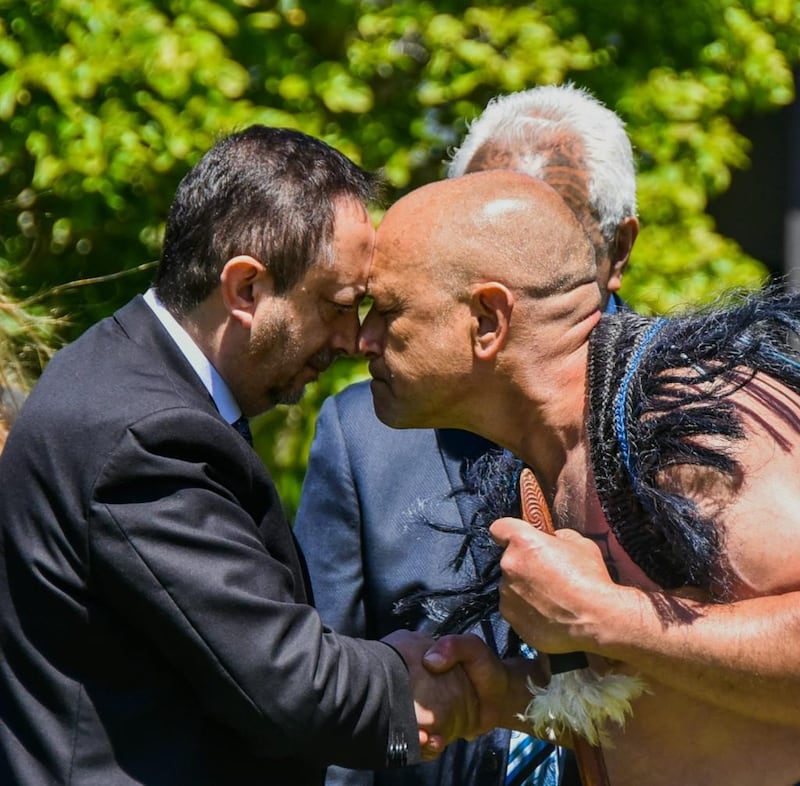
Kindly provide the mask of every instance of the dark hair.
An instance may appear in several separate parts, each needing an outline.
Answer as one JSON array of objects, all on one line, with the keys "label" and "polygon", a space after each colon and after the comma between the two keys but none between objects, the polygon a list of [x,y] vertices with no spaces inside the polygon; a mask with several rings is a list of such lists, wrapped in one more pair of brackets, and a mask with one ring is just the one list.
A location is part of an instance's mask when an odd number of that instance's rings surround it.
[{"label": "dark hair", "polygon": [[162,254],[155,283],[159,298],[175,315],[183,315],[207,298],[219,284],[219,276],[226,261],[239,254],[251,255],[269,268],[279,294],[291,288],[313,264],[330,259],[334,227],[334,201],[339,197],[349,197],[365,203],[376,197],[378,178],[362,170],[348,158],[320,140],[294,130],[255,125],[220,140],[180,182],[168,216]]}]

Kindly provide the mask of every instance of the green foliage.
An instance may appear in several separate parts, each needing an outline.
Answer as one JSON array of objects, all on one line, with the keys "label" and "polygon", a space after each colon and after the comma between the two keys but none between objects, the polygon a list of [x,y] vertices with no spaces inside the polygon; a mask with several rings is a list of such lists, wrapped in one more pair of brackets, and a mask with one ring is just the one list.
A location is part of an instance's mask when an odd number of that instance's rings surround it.
[{"label": "green foliage", "polygon": [[[21,322],[0,321],[0,330],[20,336],[26,324],[47,346],[55,342],[29,320],[61,318],[60,339],[70,339],[148,285],[168,206],[179,179],[219,135],[256,122],[295,127],[323,138],[369,169],[382,169],[388,182],[387,200],[444,174],[442,162],[492,95],[570,79],[586,86],[625,118],[639,158],[640,215],[644,226],[622,294],[635,306],[655,313],[689,301],[707,301],[725,286],[758,286],[766,270],[731,241],[719,236],[705,210],[708,200],[728,188],[733,170],[749,165],[749,141],[736,131],[734,122],[747,113],[768,111],[789,102],[794,94],[792,71],[800,58],[800,5],[794,0],[677,0],[660,4],[628,0],[546,0],[530,3],[345,0],[0,0],[0,276],[9,300],[0,303],[0,315],[26,313]],[[257,423],[258,440],[291,510],[295,506],[316,410],[323,395],[364,374],[362,365],[349,363],[329,371],[298,408],[270,413]]]},{"label": "green foliage", "polygon": [[[59,324],[57,319],[37,314],[9,295],[7,284],[0,278],[0,394],[4,390],[15,391],[23,395],[27,393],[36,377],[53,354]],[[0,411],[0,421],[4,414]]]}]

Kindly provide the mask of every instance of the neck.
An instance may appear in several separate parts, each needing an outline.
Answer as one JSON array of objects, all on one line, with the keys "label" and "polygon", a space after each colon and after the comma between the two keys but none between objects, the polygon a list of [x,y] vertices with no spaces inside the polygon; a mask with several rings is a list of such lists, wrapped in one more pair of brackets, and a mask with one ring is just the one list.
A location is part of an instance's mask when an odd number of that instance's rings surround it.
[{"label": "neck", "polygon": [[504,362],[483,380],[483,405],[471,411],[477,415],[464,428],[478,432],[513,452],[533,469],[551,504],[567,470],[575,466],[586,467],[587,439],[585,416],[588,355],[588,336],[601,317],[595,303],[581,310],[581,301],[574,302],[564,298],[538,326],[513,347],[508,346]]},{"label": "neck", "polygon": [[565,467],[575,456],[585,456],[586,433],[584,421],[586,364],[586,346],[567,358],[560,358],[557,369],[550,370],[538,363],[520,379],[514,382],[494,376],[483,388],[483,403],[471,411],[478,415],[458,426],[482,435],[511,451],[533,469],[546,495],[551,502]]},{"label": "neck", "polygon": [[[529,379],[530,383],[527,399],[532,402],[532,388],[538,388],[539,394],[524,423],[513,432],[511,423],[508,432],[514,443],[513,451],[534,470],[543,486],[554,491],[564,468],[575,451],[581,451],[585,440],[585,418],[584,413],[586,376],[585,347],[567,359],[562,361],[552,377],[543,369],[532,369]],[[520,402],[519,411],[525,411]]]},{"label": "neck", "polygon": [[221,372],[224,365],[221,356],[226,323],[223,313],[214,299],[210,298],[179,319],[181,325],[200,349],[212,365]]}]

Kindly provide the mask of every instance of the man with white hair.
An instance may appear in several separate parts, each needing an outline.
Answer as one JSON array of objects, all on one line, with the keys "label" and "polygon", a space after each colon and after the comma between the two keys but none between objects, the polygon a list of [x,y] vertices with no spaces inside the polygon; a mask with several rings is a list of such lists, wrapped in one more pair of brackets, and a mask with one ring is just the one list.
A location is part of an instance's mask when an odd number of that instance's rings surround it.
[{"label": "man with white hair", "polygon": [[618,292],[639,227],[636,215],[636,182],[631,144],[620,117],[583,90],[571,85],[539,87],[494,99],[472,125],[461,147],[456,151],[448,168],[449,176],[494,169],[509,169],[543,179],[557,191],[580,221],[594,245],[597,264],[597,278],[605,305],[609,295]]}]

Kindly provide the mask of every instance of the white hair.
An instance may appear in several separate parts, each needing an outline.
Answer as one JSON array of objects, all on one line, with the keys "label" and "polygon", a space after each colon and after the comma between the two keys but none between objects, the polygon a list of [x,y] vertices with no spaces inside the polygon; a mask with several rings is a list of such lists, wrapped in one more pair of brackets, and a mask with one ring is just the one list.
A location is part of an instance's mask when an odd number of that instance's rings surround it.
[{"label": "white hair", "polygon": [[448,177],[463,175],[476,152],[486,143],[495,142],[516,146],[519,159],[518,169],[527,174],[540,177],[548,162],[546,153],[536,149],[529,136],[531,130],[565,131],[576,136],[582,145],[588,172],[589,204],[599,218],[601,232],[606,239],[611,239],[623,218],[636,215],[636,191],[635,168],[631,144],[622,119],[583,88],[568,84],[541,86],[492,99],[479,117],[471,123],[461,147],[455,151],[448,166]]}]

